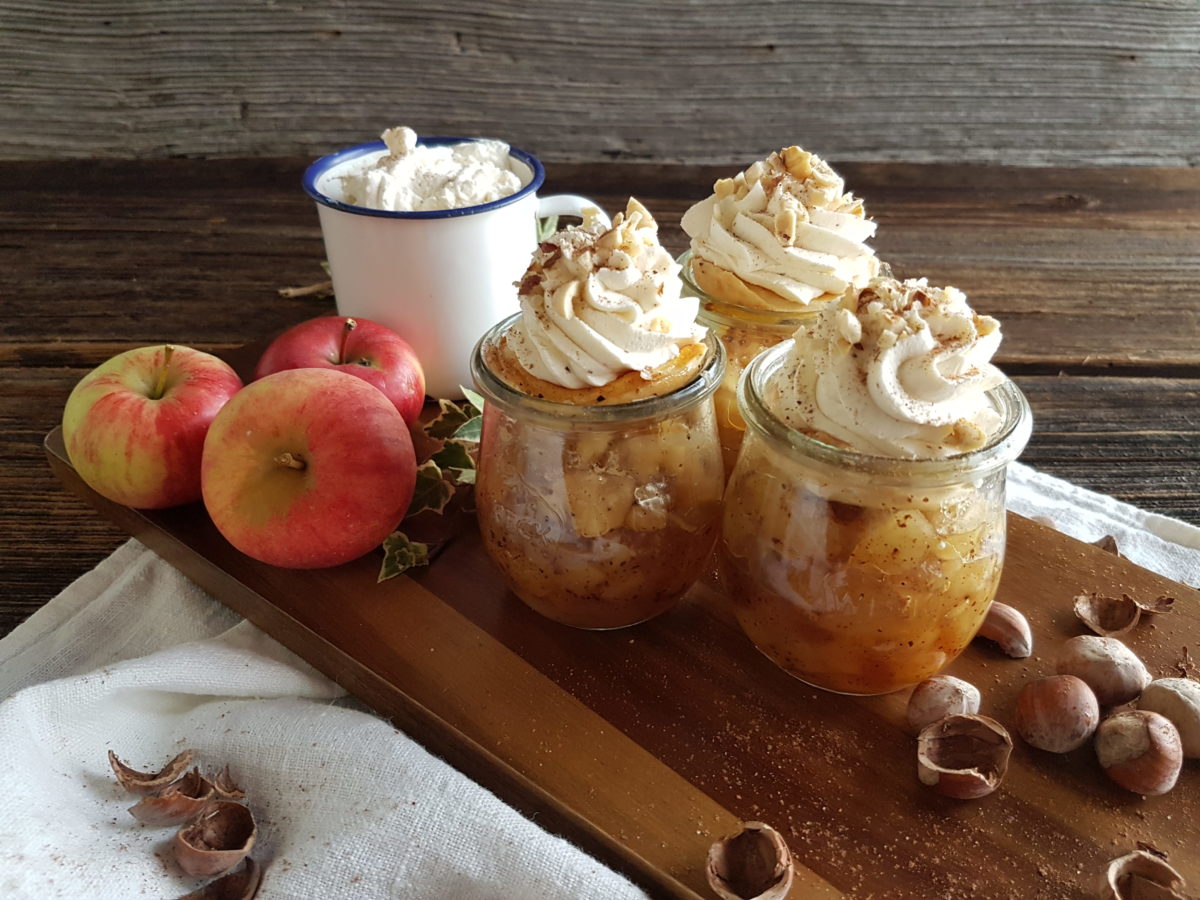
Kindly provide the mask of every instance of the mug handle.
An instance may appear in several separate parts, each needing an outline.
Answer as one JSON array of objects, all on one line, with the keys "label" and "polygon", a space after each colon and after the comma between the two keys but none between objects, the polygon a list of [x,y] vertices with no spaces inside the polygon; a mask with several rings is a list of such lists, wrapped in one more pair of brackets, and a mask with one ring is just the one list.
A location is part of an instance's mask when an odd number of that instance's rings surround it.
[{"label": "mug handle", "polygon": [[591,209],[596,211],[600,220],[607,227],[611,226],[611,220],[595,201],[578,195],[566,194],[538,197],[537,218],[542,219],[554,216],[572,216],[584,218],[583,213],[584,209]]}]

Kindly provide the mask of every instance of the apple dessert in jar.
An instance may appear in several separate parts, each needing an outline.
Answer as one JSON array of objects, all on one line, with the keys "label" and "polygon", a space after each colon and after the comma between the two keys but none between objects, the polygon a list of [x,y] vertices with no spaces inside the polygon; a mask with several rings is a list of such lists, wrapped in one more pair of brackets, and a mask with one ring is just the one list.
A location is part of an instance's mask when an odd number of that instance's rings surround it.
[{"label": "apple dessert in jar", "polygon": [[759,352],[786,339],[849,289],[860,289],[880,271],[880,263],[866,241],[874,235],[876,224],[867,218],[861,200],[846,191],[843,179],[820,157],[793,145],[772,154],[731,178],[716,180],[712,195],[689,208],[680,222],[690,239],[690,248],[680,259],[685,292],[699,300],[698,320],[721,339],[727,354],[726,374],[715,398],[719,433],[727,472],[731,470],[746,427],[737,408],[737,384],[742,371]]},{"label": "apple dessert in jar", "polygon": [[739,406],[748,428],[726,495],[719,555],[721,578],[741,626],[758,648],[782,668],[811,685],[849,694],[879,694],[915,684],[938,672],[965,649],[982,623],[999,583],[1005,547],[1005,469],[1029,441],[1032,417],[1022,393],[989,362],[1001,338],[997,320],[973,313],[960,290],[930,287],[925,281],[879,278],[824,310],[817,322],[754,359],[739,386]]},{"label": "apple dessert in jar", "polygon": [[658,242],[656,222],[633,199],[608,229],[594,220],[559,232],[541,244],[520,287],[521,312],[492,328],[481,340],[472,359],[472,375],[486,401],[476,487],[478,518],[485,547],[515,594],[535,611],[564,624],[587,629],[615,629],[647,620],[669,609],[702,573],[717,536],[724,478],[712,400],[725,366],[722,345],[695,322],[696,300],[681,297],[677,264]]}]

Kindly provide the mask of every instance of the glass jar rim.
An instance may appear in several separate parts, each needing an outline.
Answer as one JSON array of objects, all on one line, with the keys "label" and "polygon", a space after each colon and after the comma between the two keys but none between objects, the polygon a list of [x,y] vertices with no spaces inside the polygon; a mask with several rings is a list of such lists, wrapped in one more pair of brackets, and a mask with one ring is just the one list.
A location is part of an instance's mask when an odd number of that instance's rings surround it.
[{"label": "glass jar rim", "polygon": [[743,326],[749,324],[765,328],[792,331],[801,326],[812,321],[834,298],[791,309],[775,309],[764,307],[749,307],[711,295],[697,284],[692,273],[693,253],[689,248],[677,257],[676,262],[681,267],[680,276],[685,290],[698,298],[702,303],[700,314],[710,323],[723,326]]},{"label": "glass jar rim", "polygon": [[705,335],[706,354],[700,369],[688,383],[667,394],[620,403],[585,406],[533,397],[514,388],[493,372],[484,359],[485,348],[499,339],[519,320],[521,313],[515,313],[492,326],[477,342],[471,357],[471,372],[476,385],[487,402],[494,402],[506,409],[520,408],[522,415],[532,414],[536,417],[557,422],[569,421],[571,425],[621,423],[648,418],[660,418],[710,397],[721,383],[726,364],[726,354],[722,343],[708,330]]},{"label": "glass jar rim", "polygon": [[763,351],[751,361],[740,377],[737,394],[739,410],[747,423],[758,434],[777,446],[787,448],[828,465],[872,475],[909,474],[928,479],[950,478],[979,473],[1002,467],[1016,459],[1027,444],[1032,432],[1032,412],[1022,391],[1009,378],[987,392],[987,396],[1002,419],[1002,426],[987,444],[975,450],[943,458],[917,458],[881,456],[834,446],[788,426],[770,410],[764,400],[764,390],[770,378],[776,374],[794,345],[794,339],[789,339]]}]

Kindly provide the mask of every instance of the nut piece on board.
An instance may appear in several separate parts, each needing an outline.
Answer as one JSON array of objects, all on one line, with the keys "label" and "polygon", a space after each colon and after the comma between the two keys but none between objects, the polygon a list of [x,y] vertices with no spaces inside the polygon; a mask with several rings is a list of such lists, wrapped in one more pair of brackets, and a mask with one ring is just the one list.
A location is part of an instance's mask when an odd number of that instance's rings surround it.
[{"label": "nut piece on board", "polygon": [[142,796],[152,796],[160,793],[182,776],[192,761],[195,751],[186,749],[175,757],[156,773],[147,773],[136,770],[121,762],[112,750],[108,751],[109,762],[119,782],[128,792]]},{"label": "nut piece on board", "polygon": [[960,799],[974,799],[991,793],[1001,782],[1006,772],[1013,744],[1010,736],[1001,724],[985,715],[953,715],[924,728],[918,739],[918,775],[921,781],[944,795]]},{"label": "nut piece on board", "polygon": [[1058,675],[1027,682],[1018,694],[1015,718],[1017,731],[1027,743],[1039,749],[1057,753],[1066,753],[1083,745],[1094,734],[1100,719],[1100,706],[1090,687],[1080,679],[1071,675]]},{"label": "nut piece on board", "polygon": [[1142,611],[1138,604],[1127,594],[1117,597],[1107,596],[1093,592],[1078,595],[1074,599],[1074,610],[1077,617],[1095,634],[1103,636],[1116,636],[1126,633],[1137,625]]},{"label": "nut piece on board", "polygon": [[1093,691],[1102,706],[1113,706],[1129,702],[1138,696],[1152,679],[1144,664],[1125,644],[1115,638],[1089,635],[1082,635],[1070,639],[1062,645],[1056,664],[1056,673],[1073,675],[1083,680]]},{"label": "nut piece on board", "polygon": [[1108,864],[1098,897],[1102,900],[1137,900],[1142,897],[1151,900],[1190,900],[1184,892],[1186,883],[1180,874],[1162,858],[1144,850],[1138,850],[1113,860]]},{"label": "nut piece on board", "polygon": [[1003,603],[993,602],[989,609],[984,622],[976,636],[995,642],[1005,654],[1013,658],[1025,658],[1031,655],[1033,643],[1030,627],[1024,615],[1014,608]]},{"label": "nut piece on board", "polygon": [[1131,709],[1117,712],[1101,722],[1096,732],[1095,747],[1100,765],[1114,782],[1132,792],[1144,795],[1156,795],[1165,793],[1175,786],[1182,767],[1183,755],[1178,731],[1169,720],[1155,712]]},{"label": "nut piece on board", "polygon": [[907,705],[907,716],[910,727],[916,732],[952,714],[973,714],[979,712],[981,700],[980,692],[975,686],[961,679],[946,675],[937,675],[923,681],[914,688]]},{"label": "nut piece on board", "polygon": [[776,830],[761,822],[746,822],[739,834],[715,842],[710,848],[706,868],[706,875],[710,886],[721,900],[781,900],[789,891],[793,878],[794,868],[790,852],[783,838]]}]

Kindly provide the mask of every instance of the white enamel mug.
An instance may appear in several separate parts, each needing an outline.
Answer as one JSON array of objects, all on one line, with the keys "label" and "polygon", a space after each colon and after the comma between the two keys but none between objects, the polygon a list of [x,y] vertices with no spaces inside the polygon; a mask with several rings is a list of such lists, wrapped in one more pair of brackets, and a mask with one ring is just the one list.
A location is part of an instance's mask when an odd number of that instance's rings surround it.
[{"label": "white enamel mug", "polygon": [[[490,327],[519,309],[516,284],[524,275],[536,246],[538,218],[559,215],[582,217],[585,208],[599,209],[593,201],[574,195],[536,196],[544,180],[544,168],[532,154],[510,146],[512,166],[524,185],[517,193],[490,203],[450,210],[399,212],[371,209],[342,202],[334,180],[351,163],[388,152],[382,140],[335,152],[314,162],[304,173],[303,188],[316,201],[339,314],[374,320],[396,331],[415,349],[424,369],[428,395],[448,398],[461,396],[460,385],[470,386],[469,359],[476,342]],[[440,137],[419,139],[421,145],[459,144],[475,139]]]}]

